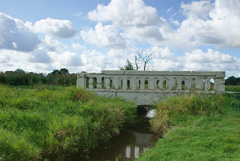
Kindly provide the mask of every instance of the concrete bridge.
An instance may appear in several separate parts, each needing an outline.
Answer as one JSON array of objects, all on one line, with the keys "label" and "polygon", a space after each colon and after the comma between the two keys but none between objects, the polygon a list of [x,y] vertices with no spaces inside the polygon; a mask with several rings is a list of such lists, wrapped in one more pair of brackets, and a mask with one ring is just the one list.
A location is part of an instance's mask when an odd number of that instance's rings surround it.
[{"label": "concrete bridge", "polygon": [[106,96],[112,96],[116,97],[120,96],[133,101],[138,105],[153,105],[163,97],[171,95],[188,94],[192,92],[199,93],[197,94],[203,93],[208,94],[212,93],[223,94],[225,93],[225,81],[224,79],[225,75],[225,71],[134,71],[128,70],[124,71],[110,70],[104,70],[100,73],[79,73],[77,77],[77,87],[90,90],[95,92],[99,95]]}]

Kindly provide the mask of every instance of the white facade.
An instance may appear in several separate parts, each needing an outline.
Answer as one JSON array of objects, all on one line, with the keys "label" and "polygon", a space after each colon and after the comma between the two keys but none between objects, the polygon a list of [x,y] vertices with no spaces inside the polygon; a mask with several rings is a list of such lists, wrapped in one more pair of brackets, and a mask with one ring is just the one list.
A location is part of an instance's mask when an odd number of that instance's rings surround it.
[{"label": "white facade", "polygon": [[225,81],[224,79],[225,75],[225,71],[133,71],[129,70],[129,71],[104,70],[100,73],[79,73],[77,79],[77,88],[81,87],[81,88],[90,90],[94,91],[100,95],[107,96],[113,96],[115,97],[120,96],[133,101],[138,105],[151,105],[160,100],[162,97],[172,95],[186,94],[194,92],[197,93],[204,93],[208,94],[210,93],[225,94]]}]

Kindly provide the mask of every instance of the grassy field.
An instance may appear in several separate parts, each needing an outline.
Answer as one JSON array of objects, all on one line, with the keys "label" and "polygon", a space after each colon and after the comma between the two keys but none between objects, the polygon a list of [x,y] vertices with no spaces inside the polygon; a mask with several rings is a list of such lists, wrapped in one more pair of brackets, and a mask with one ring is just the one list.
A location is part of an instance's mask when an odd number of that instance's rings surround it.
[{"label": "grassy field", "polygon": [[165,101],[157,104],[156,115],[151,121],[152,127],[154,131],[164,138],[159,139],[155,146],[142,154],[138,160],[141,161],[176,160],[182,161],[185,160],[209,160],[213,161],[224,160],[240,160],[240,102],[239,95],[228,95],[220,96],[222,95],[201,96],[192,95],[190,96],[183,96],[175,98],[170,98]]},{"label": "grassy field", "polygon": [[240,92],[240,85],[235,85],[229,86],[228,84],[226,87],[226,91],[239,92]]},{"label": "grassy field", "polygon": [[72,154],[77,152],[84,156],[88,155],[88,152],[96,147],[101,143],[108,141],[113,135],[117,135],[120,129],[124,124],[133,122],[136,108],[134,104],[119,98],[103,98],[89,92],[73,87],[39,86],[32,89],[30,88],[19,88],[0,85],[0,161],[4,160],[8,161],[15,160],[42,160],[46,159],[51,160],[65,160]]}]

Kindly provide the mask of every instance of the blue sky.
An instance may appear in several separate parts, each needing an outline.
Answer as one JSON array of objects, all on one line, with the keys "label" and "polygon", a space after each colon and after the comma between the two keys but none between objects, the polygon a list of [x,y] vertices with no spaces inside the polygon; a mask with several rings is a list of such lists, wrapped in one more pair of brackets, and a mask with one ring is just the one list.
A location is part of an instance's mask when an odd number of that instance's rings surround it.
[{"label": "blue sky", "polygon": [[143,50],[143,54],[153,53],[153,58],[148,67],[148,70],[182,70],[199,71],[208,70],[212,71],[217,70],[223,70],[227,72],[227,76],[233,75],[240,76],[240,0],[200,0],[196,1],[186,0],[181,1],[177,0],[166,1],[162,0],[92,0],[88,1],[70,0],[66,1],[48,0],[37,0],[33,1],[27,0],[1,0],[0,5],[0,71],[15,70],[19,68],[29,72],[41,72],[48,73],[55,69],[66,68],[73,72],[79,72],[83,71],[92,72],[99,72],[104,69],[106,70],[118,69],[126,63],[126,59],[133,61],[135,55]]}]

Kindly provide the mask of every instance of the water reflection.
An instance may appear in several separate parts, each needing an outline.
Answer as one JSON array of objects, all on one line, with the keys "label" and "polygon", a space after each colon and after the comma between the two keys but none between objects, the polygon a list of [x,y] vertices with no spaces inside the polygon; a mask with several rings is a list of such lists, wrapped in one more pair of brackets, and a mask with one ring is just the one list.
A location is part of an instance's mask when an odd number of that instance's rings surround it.
[{"label": "water reflection", "polygon": [[[132,127],[128,129],[121,131],[121,134],[117,137],[111,140],[109,144],[101,147],[91,152],[91,153],[88,160],[95,161],[115,161],[116,159],[119,161],[134,160],[132,159],[138,158],[141,153],[145,151],[151,146],[153,145],[156,140],[153,134],[150,130],[149,118],[145,117],[146,115],[141,116],[143,117],[139,117],[137,123]],[[79,160],[79,158],[75,158],[74,160]],[[152,112],[151,115],[153,114]]]}]

